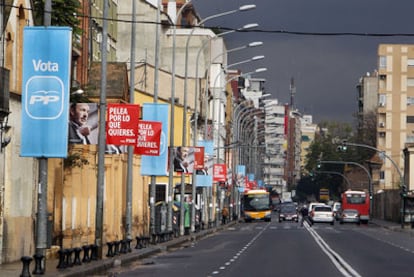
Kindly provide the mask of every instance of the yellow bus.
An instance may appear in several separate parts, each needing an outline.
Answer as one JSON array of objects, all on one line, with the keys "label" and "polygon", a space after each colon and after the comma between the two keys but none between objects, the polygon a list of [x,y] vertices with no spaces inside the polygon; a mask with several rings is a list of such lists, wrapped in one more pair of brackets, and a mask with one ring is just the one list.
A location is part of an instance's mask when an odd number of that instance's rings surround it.
[{"label": "yellow bus", "polygon": [[263,190],[257,189],[259,190],[251,190],[247,191],[243,194],[242,203],[242,209],[244,217],[245,222],[250,222],[254,220],[263,220],[267,222],[271,222],[271,205],[269,192]]}]

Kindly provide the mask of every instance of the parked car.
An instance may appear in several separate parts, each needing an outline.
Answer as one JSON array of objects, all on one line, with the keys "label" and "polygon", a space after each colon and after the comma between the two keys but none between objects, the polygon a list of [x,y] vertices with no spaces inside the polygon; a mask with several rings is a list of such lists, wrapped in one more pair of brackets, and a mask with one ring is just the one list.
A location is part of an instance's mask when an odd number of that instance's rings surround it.
[{"label": "parked car", "polygon": [[339,220],[340,224],[347,223],[355,223],[360,224],[360,215],[357,209],[345,209],[341,212]]},{"label": "parked car", "polygon": [[339,202],[334,202],[334,203],[332,207],[335,219],[338,220],[339,220],[341,212],[341,203]]},{"label": "parked car", "polygon": [[315,205],[309,215],[309,219],[312,225],[313,224],[317,222],[329,223],[334,226],[334,221],[335,221],[333,213],[332,207],[328,205]]},{"label": "parked car", "polygon": [[286,221],[293,221],[298,222],[298,214],[297,209],[295,205],[287,204],[283,204],[285,205],[281,205],[279,213],[279,222]]}]

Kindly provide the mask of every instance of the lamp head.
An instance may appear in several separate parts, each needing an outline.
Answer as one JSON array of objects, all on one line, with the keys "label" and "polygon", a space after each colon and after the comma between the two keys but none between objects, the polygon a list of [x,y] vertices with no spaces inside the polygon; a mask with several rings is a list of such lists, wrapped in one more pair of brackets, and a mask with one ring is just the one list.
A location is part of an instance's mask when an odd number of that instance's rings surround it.
[{"label": "lamp head", "polygon": [[84,90],[80,89],[77,89],[77,90],[71,93],[71,95],[80,95],[84,93]]},{"label": "lamp head", "polygon": [[265,58],[265,56],[263,55],[257,55],[259,56],[255,56],[250,59],[253,61],[260,60]]},{"label": "lamp head", "polygon": [[246,30],[258,27],[259,25],[256,23],[252,23],[244,25],[241,29],[240,27],[240,30]]},{"label": "lamp head", "polygon": [[258,73],[267,71],[267,68],[259,68],[255,70],[255,73]]},{"label": "lamp head", "polygon": [[263,42],[259,41],[254,41],[256,42],[252,42],[248,44],[248,47],[255,47],[263,45]]},{"label": "lamp head", "polygon": [[248,5],[244,5],[239,7],[239,11],[246,11],[251,10],[256,8],[256,5],[254,4],[246,4]]}]

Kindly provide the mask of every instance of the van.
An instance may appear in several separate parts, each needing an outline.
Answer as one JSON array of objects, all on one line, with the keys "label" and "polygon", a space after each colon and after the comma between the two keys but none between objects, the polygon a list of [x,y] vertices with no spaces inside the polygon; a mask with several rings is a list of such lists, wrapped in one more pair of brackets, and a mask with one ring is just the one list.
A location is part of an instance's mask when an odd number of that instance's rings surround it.
[{"label": "van", "polygon": [[318,202],[311,202],[310,204],[309,202],[308,211],[310,213],[311,213],[314,207],[318,205],[325,205],[324,203]]},{"label": "van", "polygon": [[340,220],[339,219],[341,212],[341,203],[339,202],[334,202],[333,206],[332,207],[333,213],[336,220]]}]

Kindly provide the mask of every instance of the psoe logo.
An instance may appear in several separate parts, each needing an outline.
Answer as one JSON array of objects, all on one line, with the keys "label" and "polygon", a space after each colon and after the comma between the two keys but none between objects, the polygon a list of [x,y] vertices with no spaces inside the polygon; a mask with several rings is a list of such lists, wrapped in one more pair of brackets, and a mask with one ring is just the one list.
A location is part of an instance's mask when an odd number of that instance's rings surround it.
[{"label": "psoe logo", "polygon": [[64,86],[62,80],[55,76],[32,76],[27,82],[25,86],[25,110],[27,115],[31,118],[37,120],[52,120],[60,117],[64,109]]}]

